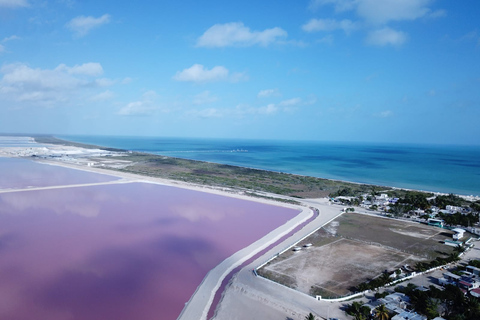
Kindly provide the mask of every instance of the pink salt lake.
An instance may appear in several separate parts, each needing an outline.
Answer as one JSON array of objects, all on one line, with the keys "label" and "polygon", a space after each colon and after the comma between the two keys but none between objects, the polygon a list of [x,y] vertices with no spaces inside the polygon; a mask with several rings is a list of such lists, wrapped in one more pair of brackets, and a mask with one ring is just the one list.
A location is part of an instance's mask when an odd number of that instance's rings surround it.
[{"label": "pink salt lake", "polygon": [[107,182],[120,179],[117,177],[61,167],[33,162],[25,159],[13,158],[0,158],[0,189],[13,188],[40,187],[92,183]]},{"label": "pink salt lake", "polygon": [[[188,300],[209,270],[235,252],[247,246],[295,216],[298,212],[291,209],[172,187],[145,183],[128,183],[74,188],[4,193],[0,197],[0,319],[99,320],[112,319],[121,320],[176,319]],[[3,171],[0,165],[0,178]]]}]

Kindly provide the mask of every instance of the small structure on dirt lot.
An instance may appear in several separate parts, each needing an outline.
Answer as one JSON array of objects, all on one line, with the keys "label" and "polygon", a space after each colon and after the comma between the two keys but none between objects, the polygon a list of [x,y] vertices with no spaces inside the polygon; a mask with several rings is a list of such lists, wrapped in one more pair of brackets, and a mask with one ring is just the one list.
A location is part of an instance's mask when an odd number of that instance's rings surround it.
[{"label": "small structure on dirt lot", "polygon": [[464,237],[465,230],[463,229],[457,228],[452,229],[452,231],[456,233],[453,236],[453,240],[459,240]]}]

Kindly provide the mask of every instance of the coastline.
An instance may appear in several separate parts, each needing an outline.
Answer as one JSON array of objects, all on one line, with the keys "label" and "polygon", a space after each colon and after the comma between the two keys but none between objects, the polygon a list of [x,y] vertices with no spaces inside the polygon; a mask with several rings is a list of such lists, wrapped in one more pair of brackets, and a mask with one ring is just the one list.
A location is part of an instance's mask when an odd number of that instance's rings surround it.
[{"label": "coastline", "polygon": [[[316,141],[299,141],[295,145],[290,141],[275,140],[221,139],[214,140],[190,138],[91,136],[61,136],[63,139],[116,147],[143,153],[196,161],[256,169],[307,177],[312,177],[340,182],[363,185],[393,187],[397,189],[416,190],[441,194],[457,194],[467,196],[473,195],[480,196],[480,184],[471,178],[478,174],[478,160],[480,149],[475,146],[451,145],[388,144],[355,143]],[[243,149],[247,151],[239,154],[231,153]]]},{"label": "coastline", "polygon": [[[214,162],[188,159],[167,156],[154,153],[132,151],[89,144],[74,142],[57,138],[53,136],[32,136],[35,142],[40,143],[49,143],[46,141],[50,141],[56,145],[71,146],[92,149],[97,149],[116,152],[127,152],[131,154],[147,155],[153,157],[175,159],[187,162],[197,163],[201,164],[204,163],[216,166],[222,166],[245,169],[262,173],[269,174],[289,175],[294,177],[314,179],[328,181],[334,184],[343,184],[357,186],[361,188],[371,188],[380,191],[386,191],[390,190],[401,191],[414,191],[426,193],[430,193],[434,195],[443,195],[454,194],[468,201],[476,201],[480,200],[480,195],[471,195],[452,192],[442,192],[423,189],[409,188],[375,184],[358,182],[347,180],[324,178],[320,178],[307,175],[296,174],[282,171],[275,171],[245,166],[224,164]],[[175,181],[175,179],[169,179]]]},{"label": "coastline", "polygon": [[[329,206],[324,200],[300,199],[272,193],[254,191],[278,199],[288,199],[300,202],[305,206],[318,208],[322,216],[307,225],[293,236],[283,241],[251,263],[243,267],[232,279],[222,295],[221,301],[218,303],[215,318],[221,320],[227,308],[232,308],[232,295],[235,296],[234,300],[245,295],[244,291],[248,289],[249,294],[255,296],[262,301],[269,301],[262,307],[263,302],[259,302],[256,308],[271,308],[278,309],[282,302],[287,305],[293,319],[302,319],[301,312],[307,309],[301,307],[315,305],[319,308],[325,309],[325,305],[318,302],[310,297],[294,294],[287,289],[279,289],[278,285],[267,281],[256,281],[252,274],[251,269],[266,261],[281,250],[290,247],[300,235],[310,228],[318,229],[332,219],[324,220],[324,214],[330,215],[340,214],[341,206]],[[277,240],[281,237],[281,230],[276,229],[250,246],[239,251],[222,262],[209,272],[190,299],[188,304],[182,312],[178,319],[189,319],[194,318],[205,319],[216,291],[220,286],[223,279],[230,271],[261,250]],[[133,182],[154,183],[204,192],[213,193],[224,196],[233,197],[280,206],[292,206],[287,204],[260,197],[253,197],[240,188],[221,187],[159,177],[142,175],[99,167],[83,165],[53,160],[37,159],[37,161],[47,164],[72,168],[83,171],[89,171],[123,178]],[[295,305],[284,301],[291,294],[296,295]],[[302,223],[298,221],[290,224],[290,230]],[[237,306],[233,308],[238,312],[243,312]],[[98,146],[90,149],[104,149]],[[264,239],[272,233],[272,238]],[[289,232],[282,229],[284,234]],[[283,292],[277,294],[277,290]]]}]

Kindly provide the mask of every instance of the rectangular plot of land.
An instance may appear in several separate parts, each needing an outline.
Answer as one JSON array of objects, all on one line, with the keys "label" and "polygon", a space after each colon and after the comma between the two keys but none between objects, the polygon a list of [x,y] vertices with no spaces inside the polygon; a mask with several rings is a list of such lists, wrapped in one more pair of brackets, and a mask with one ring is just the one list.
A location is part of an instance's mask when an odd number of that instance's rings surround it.
[{"label": "rectangular plot of land", "polygon": [[330,244],[319,247],[312,247],[297,253],[285,260],[272,263],[265,267],[265,271],[275,274],[280,278],[285,276],[292,280],[289,285],[302,292],[309,294],[318,294],[320,288],[332,295],[343,295],[348,293],[351,286],[360,283],[377,276],[385,269],[392,269],[401,265],[403,261],[409,259],[410,255],[397,251],[346,239],[341,239]]}]

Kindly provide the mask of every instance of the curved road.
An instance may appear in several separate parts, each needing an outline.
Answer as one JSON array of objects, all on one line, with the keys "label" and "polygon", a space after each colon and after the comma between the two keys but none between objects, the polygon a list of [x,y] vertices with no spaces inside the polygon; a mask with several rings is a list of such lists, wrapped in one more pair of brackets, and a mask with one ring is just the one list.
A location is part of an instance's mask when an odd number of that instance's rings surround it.
[{"label": "curved road", "polygon": [[[341,214],[343,207],[329,204],[328,199],[313,199],[311,200],[300,200],[304,205],[318,209],[320,214],[311,222],[298,231],[292,236],[278,244],[256,260],[241,269],[234,277],[234,284],[242,287],[242,290],[252,291],[266,299],[271,299],[281,301],[293,301],[305,310],[311,305],[320,303],[313,298],[260,277],[255,276],[252,270],[267,261],[272,257],[295,244]],[[310,218],[313,213],[310,209],[305,208],[300,214],[283,226],[273,231],[250,246],[234,254],[208,273],[178,318],[178,320],[197,319],[205,320],[214,296],[222,281],[228,274],[232,270],[257,253],[272,244],[299,225]],[[215,318],[220,319],[221,313]],[[231,319],[231,314],[225,317]]]}]

